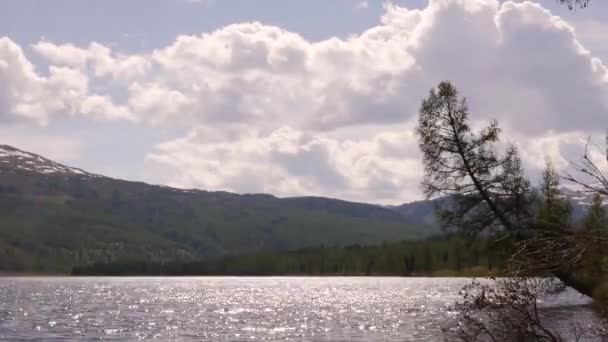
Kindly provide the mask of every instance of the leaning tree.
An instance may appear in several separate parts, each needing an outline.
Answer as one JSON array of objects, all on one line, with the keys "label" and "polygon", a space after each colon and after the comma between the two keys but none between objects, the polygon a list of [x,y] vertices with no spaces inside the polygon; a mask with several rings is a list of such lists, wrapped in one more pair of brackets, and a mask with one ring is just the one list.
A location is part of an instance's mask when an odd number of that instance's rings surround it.
[{"label": "leaning tree", "polygon": [[495,120],[476,133],[472,129],[466,100],[460,97],[455,87],[450,82],[443,82],[422,101],[417,130],[419,144],[423,157],[424,172],[423,189],[428,198],[445,197],[443,207],[438,210],[439,217],[445,228],[454,229],[474,235],[490,230],[503,240],[511,241],[518,249],[515,254],[520,265],[527,265],[522,269],[536,272],[550,272],[564,283],[584,294],[591,296],[598,283],[595,279],[580,276],[577,266],[589,242],[567,226],[547,232],[537,225],[533,209],[535,198],[534,192],[523,172],[517,148],[513,145],[506,146],[503,153],[499,153],[497,147],[501,132]]}]

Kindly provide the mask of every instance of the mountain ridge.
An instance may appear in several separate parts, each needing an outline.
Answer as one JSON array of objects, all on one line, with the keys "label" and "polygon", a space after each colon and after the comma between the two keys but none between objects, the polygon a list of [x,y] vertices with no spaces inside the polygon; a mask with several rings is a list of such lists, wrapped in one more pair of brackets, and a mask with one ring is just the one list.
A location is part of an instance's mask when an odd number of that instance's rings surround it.
[{"label": "mountain ridge", "polygon": [[[167,185],[134,180],[128,180],[92,173],[80,168],[74,167],[59,163],[44,157],[42,155],[27,151],[8,145],[0,145],[0,172],[7,169],[6,164],[12,162],[5,157],[15,157],[21,164],[13,164],[9,169],[13,169],[18,168],[25,171],[45,173],[60,173],[85,176],[90,177],[100,177],[122,181],[146,184],[146,185],[159,187],[178,192],[205,192],[222,193],[249,196],[270,196],[279,199],[297,200],[312,199],[324,200],[328,199],[347,203],[374,206],[384,208],[392,208],[415,203],[426,202],[426,200],[418,200],[397,205],[386,205],[329,197],[309,195],[280,197],[269,193],[240,193],[221,190],[206,190],[198,188],[180,188]],[[22,165],[31,162],[33,165]],[[32,167],[37,168],[32,171]]]},{"label": "mountain ridge", "polygon": [[93,174],[78,168],[67,166],[56,162],[37,154],[19,149],[9,145],[0,145],[0,171],[19,169],[23,171],[36,172],[47,174],[60,173],[65,173],[76,174],[88,177],[102,177],[99,175]]},{"label": "mountain ridge", "polygon": [[[143,259],[161,262],[178,259],[197,259],[265,250],[278,251],[320,246],[371,245],[404,240],[421,239],[440,233],[441,229],[433,211],[439,199],[417,201],[391,206],[349,201],[325,197],[307,196],[281,198],[270,194],[239,194],[223,191],[210,191],[198,189],[183,189],[134,181],[121,180],[91,173],[84,170],[55,162],[42,156],[7,145],[0,145],[0,271],[65,271],[75,265],[129,259]],[[574,199],[574,216],[579,218],[586,210],[590,197],[570,189],[565,195]]]},{"label": "mountain ridge", "polygon": [[374,244],[427,237],[437,232],[435,227],[421,223],[395,210],[378,205],[311,196],[281,198],[267,194],[238,194],[221,191],[189,190],[110,178],[58,163],[39,155],[2,144],[0,148],[0,251],[0,270],[53,271],[65,270],[76,264],[134,258],[143,258],[151,260],[195,259],[261,250],[286,250],[319,245],[334,246],[354,244]]}]

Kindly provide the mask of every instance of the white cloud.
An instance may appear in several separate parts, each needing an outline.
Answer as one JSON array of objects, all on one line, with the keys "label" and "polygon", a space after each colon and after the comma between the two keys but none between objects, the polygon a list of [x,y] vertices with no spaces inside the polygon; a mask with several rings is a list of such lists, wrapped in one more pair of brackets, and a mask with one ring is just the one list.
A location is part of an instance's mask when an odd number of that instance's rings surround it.
[{"label": "white cloud", "polygon": [[217,132],[203,127],[192,130],[188,137],[160,144],[148,158],[150,162],[167,167],[174,173],[168,175],[172,185],[186,188],[197,187],[246,192],[269,192],[280,196],[309,195],[335,196],[357,200],[392,201],[396,198],[413,199],[418,195],[418,182],[421,172],[417,150],[409,155],[403,147],[415,144],[415,137],[410,129],[397,132],[385,132],[363,139],[343,139],[324,134],[302,132],[289,127],[282,127],[266,133],[251,129],[238,129],[225,132],[225,136],[218,136]]},{"label": "white cloud", "polygon": [[[352,199],[397,202],[416,196],[420,170],[411,126],[422,97],[442,79],[452,80],[470,100],[473,119],[485,120],[495,118],[518,134],[529,167],[535,169],[547,153],[562,165],[569,154],[562,152],[577,143],[582,132],[591,132],[608,122],[608,71],[601,61],[580,43],[572,26],[535,3],[488,0],[432,0],[425,8],[413,10],[387,3],[380,24],[346,40],[335,38],[314,42],[277,27],[254,23],[235,24],[198,35],[180,35],[172,44],[141,54],[123,54],[95,42],[85,47],[43,41],[33,46],[33,50],[52,64],[47,77],[36,71],[18,46],[6,38],[0,41],[0,104],[3,116],[24,117],[42,122],[66,115],[129,121],[160,126],[194,127],[189,136],[160,144],[149,157],[150,162],[167,166],[173,184],[239,191],[265,191],[280,194],[321,194]],[[395,125],[409,123],[400,132]]]},{"label": "white cloud", "polygon": [[592,132],[574,131],[561,133],[553,132],[548,132],[540,136],[528,137],[515,133],[511,134],[517,138],[524,163],[529,170],[541,170],[546,166],[546,161],[550,160],[555,168],[560,171],[564,171],[568,170],[572,162],[578,161],[583,156],[586,142]]},{"label": "white cloud", "polygon": [[[103,96],[125,113],[124,118],[156,123],[166,120],[187,126],[195,124],[243,122],[264,126],[268,121],[300,127],[328,129],[364,123],[399,123],[414,116],[421,98],[440,80],[449,79],[456,83],[485,117],[497,117],[503,121],[517,122],[525,117],[530,123],[524,128],[535,132],[545,129],[590,128],[603,119],[608,107],[608,79],[606,67],[578,42],[571,26],[537,4],[505,2],[501,5],[495,0],[433,0],[422,10],[411,10],[388,3],[380,25],[348,40],[334,38],[313,43],[292,32],[258,23],[235,24],[201,35],[179,37],[170,45],[144,54],[128,55],[117,53],[98,43],[81,48],[69,44],[57,45],[44,41],[33,46],[34,50],[55,65],[81,73],[93,84],[102,84],[116,93],[134,96],[125,101],[113,94],[91,94]],[[575,112],[589,116],[572,127],[566,121]],[[79,89],[78,98],[90,95],[86,89]],[[156,99],[144,99],[144,91],[149,96],[156,93]],[[40,77],[30,69],[30,78]]]},{"label": "white cloud", "polygon": [[[81,116],[100,117],[106,119],[133,120],[134,116],[123,106],[115,105],[110,97],[95,94],[90,91],[90,77],[86,71],[80,55],[74,52],[77,48],[68,46],[65,56],[57,53],[59,52],[51,49],[51,62],[58,62],[49,66],[48,75],[44,76],[38,73],[34,66],[26,57],[21,47],[8,38],[0,38],[0,119],[9,120],[29,119],[40,124],[45,124],[54,117],[63,116]],[[120,65],[110,68],[119,71]]]},{"label": "white cloud", "polygon": [[135,83],[129,87],[129,101],[128,105],[135,113],[147,113],[151,118],[152,123],[166,122],[169,120],[183,120],[183,114],[192,112],[192,108],[195,104],[193,100],[187,97],[179,91],[170,89],[161,84],[155,83],[143,85]]},{"label": "white cloud", "polygon": [[604,136],[603,132],[593,131],[574,131],[562,133],[549,132],[539,137],[522,137],[518,140],[523,161],[526,168],[530,171],[532,178],[540,181],[540,175],[546,164],[549,159],[559,174],[564,175],[572,173],[583,179],[589,179],[583,175],[576,172],[573,164],[581,164],[585,153],[591,159],[601,171],[608,175],[608,165],[606,157],[606,152],[603,140]]},{"label": "white cloud", "polygon": [[[42,41],[32,46],[33,50],[44,57],[51,63],[56,65],[73,68],[82,72],[88,73],[90,77],[102,78],[107,77],[111,78],[115,81],[129,82],[138,77],[146,77],[146,73],[150,72],[151,63],[146,56],[134,55],[125,55],[114,53],[110,48],[98,43],[92,42],[87,48],[82,48],[69,44],[62,44],[58,45],[47,41]],[[117,86],[122,85],[119,82]]]},{"label": "white cloud", "polygon": [[359,1],[356,6],[357,9],[366,9],[370,6],[369,5],[368,1]]},{"label": "white cloud", "polygon": [[608,35],[608,24],[600,20],[588,19],[584,20],[580,20],[575,23],[577,37],[583,44],[587,48],[603,60],[608,60],[608,44],[606,44],[606,38]]}]

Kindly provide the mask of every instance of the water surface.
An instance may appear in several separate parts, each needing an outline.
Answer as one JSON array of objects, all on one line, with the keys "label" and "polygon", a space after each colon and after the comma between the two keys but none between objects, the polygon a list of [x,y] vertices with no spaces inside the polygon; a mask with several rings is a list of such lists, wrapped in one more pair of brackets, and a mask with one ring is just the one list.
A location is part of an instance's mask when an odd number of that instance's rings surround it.
[{"label": "water surface", "polygon": [[[451,308],[458,295],[458,291],[470,280],[453,278],[400,278],[282,277],[260,278],[238,277],[202,277],[198,278],[0,278],[0,339],[11,341],[63,341],[86,340],[125,341],[137,340],[206,341],[422,341],[444,340],[440,328],[446,325],[456,313]],[[585,299],[573,291],[568,291],[557,298],[547,299],[544,305],[554,325],[565,325],[574,319],[585,322],[593,318]]]}]

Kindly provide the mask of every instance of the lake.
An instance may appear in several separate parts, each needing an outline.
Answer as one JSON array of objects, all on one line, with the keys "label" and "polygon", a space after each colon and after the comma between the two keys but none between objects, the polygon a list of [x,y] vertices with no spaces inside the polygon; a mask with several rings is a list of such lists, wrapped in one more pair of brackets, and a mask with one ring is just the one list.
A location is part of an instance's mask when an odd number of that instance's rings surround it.
[{"label": "lake", "polygon": [[[423,341],[444,340],[440,328],[449,323],[456,313],[450,309],[462,286],[471,280],[454,278],[314,277],[265,277],[121,278],[29,278],[0,278],[0,340],[19,341],[63,341],[86,340],[126,341],[151,339],[177,341],[285,341]],[[548,298],[543,305],[553,324],[559,326],[575,320],[586,322],[592,320],[593,314],[586,305],[589,301],[573,291],[567,291],[556,298]]]}]

